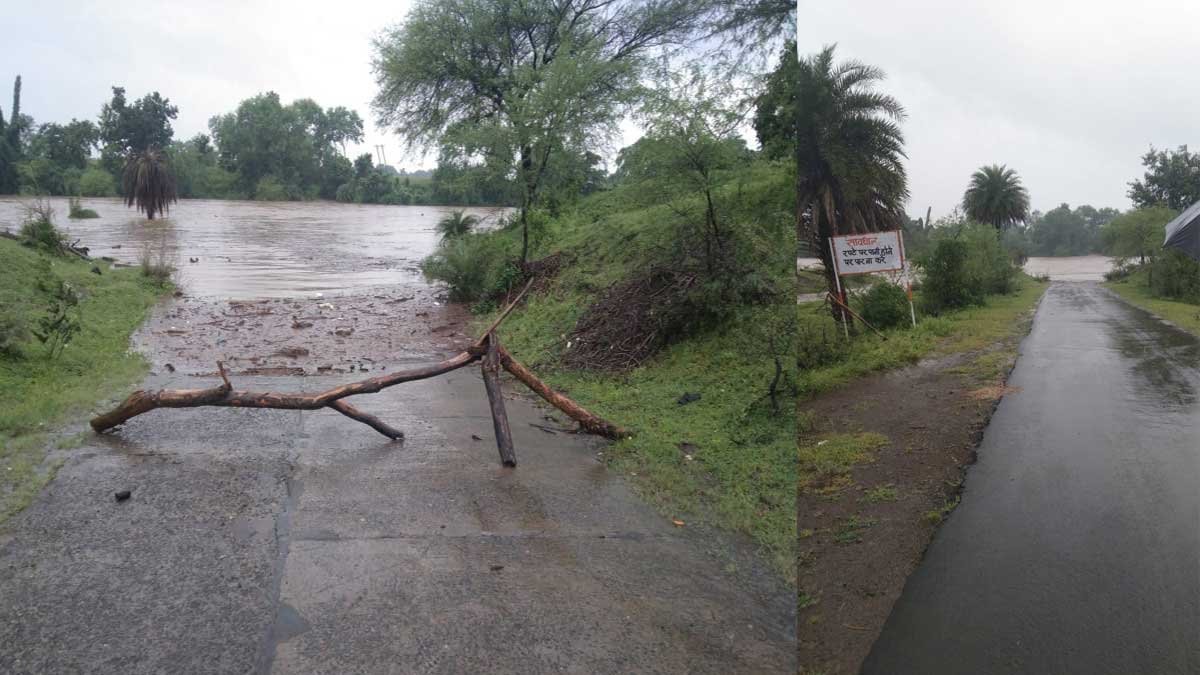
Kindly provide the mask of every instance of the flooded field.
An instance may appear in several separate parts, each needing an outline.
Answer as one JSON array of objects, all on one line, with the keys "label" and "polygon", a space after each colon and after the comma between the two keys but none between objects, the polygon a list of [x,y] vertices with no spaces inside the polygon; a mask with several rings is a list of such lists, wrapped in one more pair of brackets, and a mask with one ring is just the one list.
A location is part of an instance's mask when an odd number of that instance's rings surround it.
[{"label": "flooded field", "polygon": [[[180,200],[165,219],[149,221],[118,199],[84,199],[84,206],[98,211],[100,219],[68,220],[66,198],[51,198],[58,224],[96,256],[108,256],[125,263],[136,263],[145,247],[165,247],[179,268],[181,284],[191,296],[236,299],[299,297],[422,283],[418,262],[433,250],[437,242],[435,223],[452,207],[363,205],[328,202],[263,202],[211,200]],[[26,198],[0,197],[0,229],[18,230]],[[504,209],[467,209],[493,226]]]}]

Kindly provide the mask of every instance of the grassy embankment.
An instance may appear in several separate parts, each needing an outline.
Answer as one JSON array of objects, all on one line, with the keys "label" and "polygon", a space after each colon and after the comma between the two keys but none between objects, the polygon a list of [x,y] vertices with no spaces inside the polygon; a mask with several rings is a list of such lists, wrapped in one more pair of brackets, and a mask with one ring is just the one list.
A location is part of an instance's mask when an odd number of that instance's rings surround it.
[{"label": "grassy embankment", "polygon": [[[1019,291],[1010,295],[990,296],[985,305],[949,312],[937,317],[919,317],[917,328],[902,328],[885,331],[886,341],[868,331],[855,337],[843,358],[827,365],[803,370],[798,378],[801,401],[872,373],[913,364],[922,358],[972,352],[968,360],[953,367],[955,372],[972,376],[981,386],[995,381],[1006,373],[1015,357],[1014,332],[1024,329],[1021,319],[1032,310],[1049,284],[1021,274]],[[874,434],[848,434],[821,437],[822,444],[800,443],[801,482],[812,478],[834,465],[847,472],[853,465],[869,460],[871,450],[880,443]],[[800,305],[801,322],[822,332],[840,337],[829,312],[818,303]],[[799,422],[801,433],[812,431],[813,422],[801,410]],[[1000,348],[992,348],[1006,340],[1011,343]]]},{"label": "grassy embankment", "polygon": [[[499,333],[514,356],[535,368],[547,381],[598,414],[635,431],[635,437],[614,444],[604,453],[609,466],[629,477],[635,488],[667,517],[715,525],[751,536],[781,575],[794,580],[795,540],[795,341],[784,335],[774,346],[784,368],[775,412],[766,396],[776,368],[767,334],[771,326],[785,325],[795,308],[789,251],[794,251],[788,176],[776,166],[749,166],[717,194],[730,222],[750,238],[769,239],[770,255],[756,259],[758,272],[772,276],[778,292],[774,302],[733,306],[725,319],[672,338],[670,345],[633,371],[616,373],[567,368],[563,360],[578,319],[608,288],[661,262],[678,239],[679,205],[641,203],[623,188],[586,198],[570,212],[550,221],[539,237],[531,260],[561,252],[572,258],[549,285],[506,320]],[[512,229],[489,235],[506,240],[512,251],[520,231]],[[677,402],[684,393],[700,393],[700,399],[683,405]]]},{"label": "grassy embankment", "polygon": [[1122,280],[1104,283],[1104,285],[1132,304],[1156,315],[1191,333],[1200,335],[1200,306],[1182,301],[1156,297],[1152,294],[1144,272],[1138,272]]},{"label": "grassy embankment", "polygon": [[49,356],[43,345],[30,335],[19,345],[17,355],[0,355],[0,523],[27,505],[52,475],[52,467],[43,466],[51,439],[49,433],[58,424],[140,378],[147,368],[144,360],[128,351],[129,338],[164,288],[145,279],[137,269],[112,269],[101,262],[102,275],[91,273],[92,262],[50,256],[0,237],[0,308],[32,329],[47,311],[49,297],[42,281],[57,276],[77,290],[82,297],[78,307],[82,329],[56,359]]}]

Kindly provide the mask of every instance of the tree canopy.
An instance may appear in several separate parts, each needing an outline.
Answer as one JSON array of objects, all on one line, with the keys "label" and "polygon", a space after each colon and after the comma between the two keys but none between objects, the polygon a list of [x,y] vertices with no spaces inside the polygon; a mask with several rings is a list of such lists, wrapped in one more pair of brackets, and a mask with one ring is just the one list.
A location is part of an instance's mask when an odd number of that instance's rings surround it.
[{"label": "tree canopy", "polygon": [[1161,205],[1180,211],[1200,200],[1200,153],[1190,153],[1187,145],[1181,145],[1175,150],[1156,151],[1153,147],[1141,158],[1145,171],[1142,179],[1129,182],[1128,196],[1135,206],[1142,208]]},{"label": "tree canopy", "polygon": [[99,140],[102,145],[102,161],[114,174],[123,165],[127,157],[154,147],[166,149],[174,136],[171,121],[177,117],[178,109],[156,91],[146,95],[131,104],[127,103],[126,92],[123,87],[112,87],[113,98],[102,107],[99,118]]},{"label": "tree canopy", "polygon": [[373,64],[378,90],[372,105],[380,124],[393,127],[411,146],[443,145],[467,156],[502,158],[515,169],[522,192],[523,261],[528,251],[528,212],[535,204],[551,158],[565,147],[590,149],[612,134],[622,110],[637,99],[641,77],[657,52],[674,47],[704,28],[708,3],[684,0],[501,0],[486,3],[475,0],[420,0],[404,22],[375,41]]},{"label": "tree canopy", "polygon": [[1029,216],[1029,196],[1015,171],[1003,165],[990,165],[982,167],[972,174],[968,187],[963,198],[963,206],[968,216],[977,222],[990,224],[1000,231],[1015,224],[1025,222]]}]

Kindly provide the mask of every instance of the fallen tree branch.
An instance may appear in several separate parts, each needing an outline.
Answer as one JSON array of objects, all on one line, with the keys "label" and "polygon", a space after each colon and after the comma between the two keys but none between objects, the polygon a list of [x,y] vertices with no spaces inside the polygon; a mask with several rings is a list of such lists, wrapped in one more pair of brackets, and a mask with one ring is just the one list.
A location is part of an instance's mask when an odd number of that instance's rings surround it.
[{"label": "fallen tree branch", "polygon": [[385,388],[404,382],[431,378],[468,365],[482,357],[482,351],[474,348],[440,363],[415,369],[399,371],[340,386],[315,395],[264,392],[234,391],[225,376],[223,364],[218,366],[224,381],[222,385],[206,389],[176,390],[167,389],[154,392],[136,391],[115,409],[92,419],[90,423],[94,431],[101,432],[119,425],[136,416],[158,408],[175,408],[207,406],[314,410],[326,407],[332,407],[343,414],[368,424],[385,435],[396,439],[390,432],[400,433],[380,421],[349,406],[332,406],[343,398],[354,395],[378,392]]},{"label": "fallen tree branch", "polygon": [[531,371],[518,361],[497,341],[496,346],[500,356],[501,364],[507,371],[548,402],[576,421],[588,432],[616,440],[632,436],[631,432],[609,422],[587,410],[569,398],[551,388],[534,375]]}]

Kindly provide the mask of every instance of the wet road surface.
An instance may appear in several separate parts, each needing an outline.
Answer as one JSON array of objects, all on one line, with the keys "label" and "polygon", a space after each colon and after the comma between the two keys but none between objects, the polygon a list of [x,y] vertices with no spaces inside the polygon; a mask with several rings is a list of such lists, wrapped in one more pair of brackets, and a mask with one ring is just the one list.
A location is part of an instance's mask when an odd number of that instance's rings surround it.
[{"label": "wet road surface", "polygon": [[[132,420],[117,435],[86,435],[83,447],[68,451],[57,477],[30,507],[0,528],[0,673],[248,673],[795,673],[794,592],[752,555],[746,544],[693,526],[678,528],[631,493],[625,482],[596,459],[603,446],[591,437],[546,432],[530,424],[554,427],[544,410],[519,399],[508,403],[520,467],[500,468],[482,382],[474,368],[360,397],[353,403],[406,431],[403,446],[331,411],[303,412],[221,408],[158,410]],[[242,389],[318,391],[358,377],[349,374],[323,377],[234,377],[234,385]],[[207,386],[212,380],[159,370],[145,388]],[[112,494],[132,489],[132,499],[118,504]],[[411,354],[412,362],[431,362],[438,354]]]},{"label": "wet road surface", "polygon": [[911,577],[864,666],[863,673],[898,674],[1075,673],[1153,673],[1162,675],[1200,672],[1200,374],[1200,339],[1168,326],[1092,283],[1057,283],[1046,292],[1009,383],[1020,390],[1004,396],[981,441],[977,462],[968,472],[961,504],[936,534],[920,566]]}]

